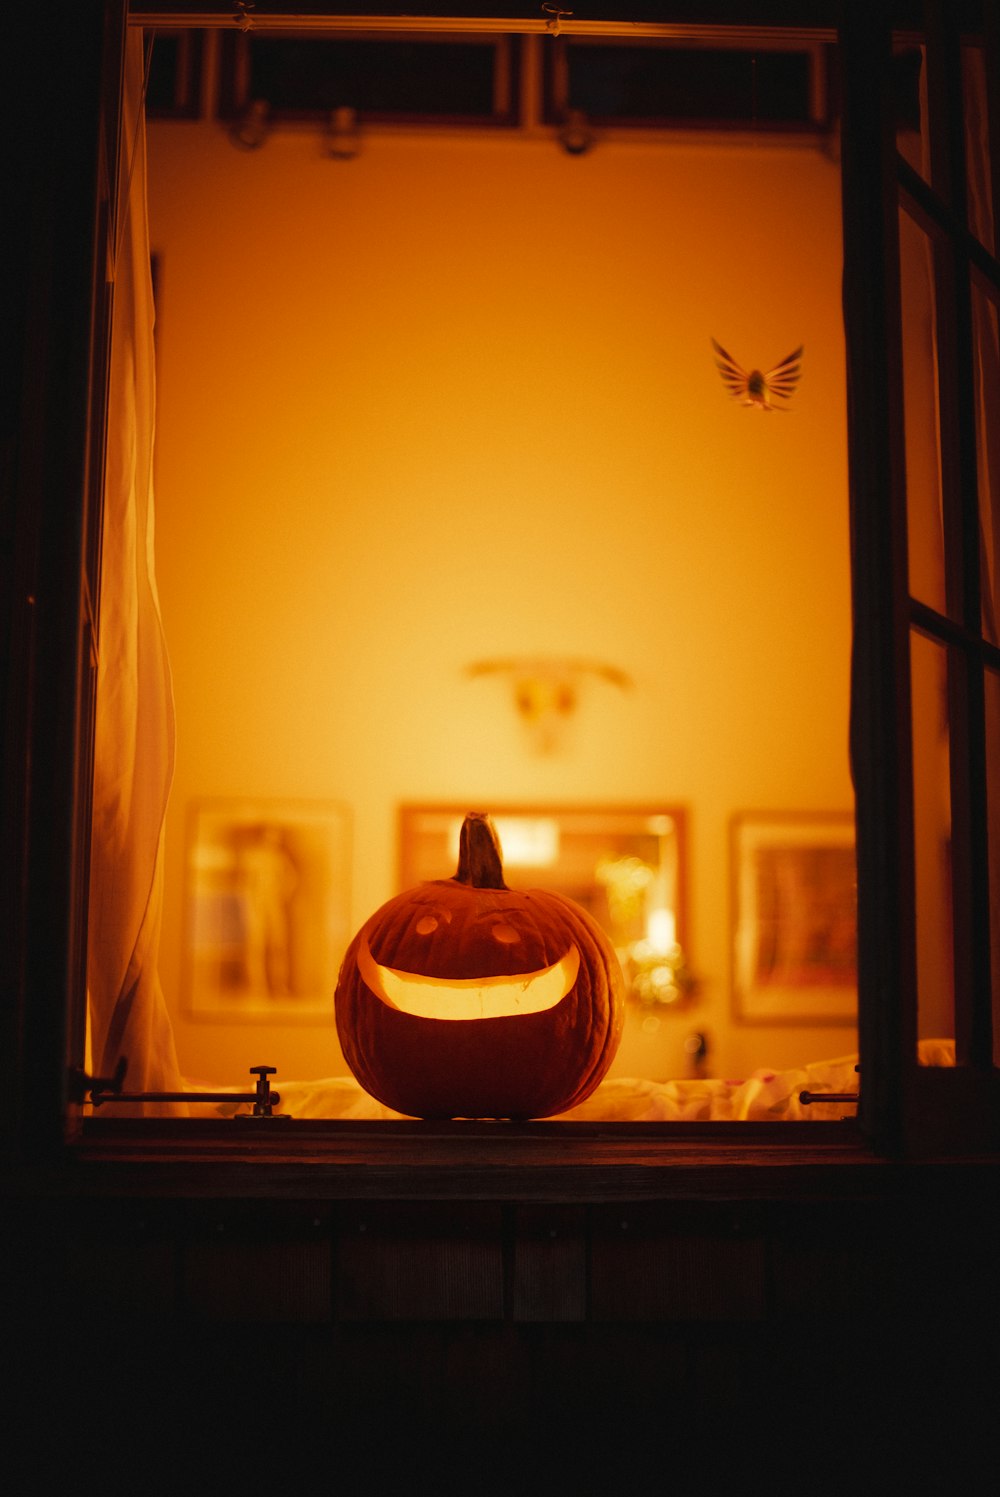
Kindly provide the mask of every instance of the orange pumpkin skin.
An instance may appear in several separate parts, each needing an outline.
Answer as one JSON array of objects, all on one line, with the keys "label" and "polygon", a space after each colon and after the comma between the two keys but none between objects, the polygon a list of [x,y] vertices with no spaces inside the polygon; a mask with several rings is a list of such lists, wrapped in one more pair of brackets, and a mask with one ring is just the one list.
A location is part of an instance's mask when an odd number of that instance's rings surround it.
[{"label": "orange pumpkin skin", "polygon": [[[456,878],[426,883],[395,897],[376,911],[354,938],[343,960],[335,997],[337,1029],[345,1060],[362,1087],[390,1108],[413,1117],[533,1118],[555,1115],[583,1101],[605,1076],[620,1042],[624,1013],[624,984],[614,949],[597,923],[581,906],[552,892],[510,890],[504,884],[493,830],[486,817],[469,817],[463,827],[463,849]],[[400,1010],[374,992],[358,967],[368,951],[373,962],[396,973],[453,982],[526,976],[556,964],[575,948],[580,962],[569,991],[543,1011],[489,1017],[440,1019]]]}]

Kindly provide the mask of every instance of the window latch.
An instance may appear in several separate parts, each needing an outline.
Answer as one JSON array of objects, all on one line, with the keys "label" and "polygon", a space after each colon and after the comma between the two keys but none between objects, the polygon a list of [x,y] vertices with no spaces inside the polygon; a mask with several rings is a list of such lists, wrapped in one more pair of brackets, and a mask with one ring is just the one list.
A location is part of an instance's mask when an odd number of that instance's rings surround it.
[{"label": "window latch", "polygon": [[[816,1103],[857,1103],[859,1099],[859,1092],[820,1092],[804,1090],[799,1093],[799,1102],[806,1106]],[[855,1072],[860,1072],[860,1065],[854,1065]]]},{"label": "window latch", "polygon": [[127,1069],[127,1059],[121,1056],[111,1078],[90,1076],[81,1067],[71,1068],[69,1076],[69,1095],[72,1102],[79,1104],[89,1103],[95,1108],[114,1103],[219,1102],[239,1104],[252,1103],[252,1112],[234,1114],[235,1119],[258,1118],[285,1119],[288,1115],[273,1111],[281,1102],[280,1094],[272,1090],[268,1078],[276,1073],[276,1067],[264,1065],[252,1066],[249,1072],[257,1077],[254,1091],[241,1092],[225,1091],[124,1091],[123,1085]]},{"label": "window latch", "polygon": [[804,1090],[799,1093],[799,1101],[804,1105],[810,1105],[814,1103],[857,1103],[859,1099],[859,1093],[812,1092],[808,1090]]}]

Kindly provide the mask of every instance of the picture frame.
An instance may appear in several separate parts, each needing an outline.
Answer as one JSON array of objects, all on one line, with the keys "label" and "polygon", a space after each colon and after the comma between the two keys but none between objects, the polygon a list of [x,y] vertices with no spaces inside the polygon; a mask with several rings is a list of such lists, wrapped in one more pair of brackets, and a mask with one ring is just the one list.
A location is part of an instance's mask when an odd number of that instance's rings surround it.
[{"label": "picture frame", "polygon": [[215,1022],[334,1023],[334,988],[340,963],[350,937],[350,819],[347,809],[339,804],[285,801],[216,800],[194,803],[189,814],[185,872],[184,1005],[189,1017]]},{"label": "picture frame", "polygon": [[795,1025],[855,1025],[857,1013],[857,905],[854,821],[851,813],[741,812],[732,817],[730,832],[732,927],[732,992],[734,1020],[744,1024]]}]

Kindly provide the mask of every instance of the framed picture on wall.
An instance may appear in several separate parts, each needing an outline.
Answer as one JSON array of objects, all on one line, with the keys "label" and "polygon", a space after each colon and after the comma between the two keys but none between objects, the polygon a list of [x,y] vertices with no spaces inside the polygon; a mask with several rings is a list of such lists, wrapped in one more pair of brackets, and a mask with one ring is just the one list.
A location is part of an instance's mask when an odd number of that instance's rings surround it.
[{"label": "framed picture on wall", "polygon": [[[685,951],[687,936],[686,813],[683,805],[615,806],[500,805],[489,808],[502,848],[505,878],[513,889],[541,888],[573,900],[587,910],[607,934],[618,955],[629,994],[652,1013],[684,999],[692,987]],[[457,866],[459,836],[467,805],[408,806],[400,807],[400,888],[453,875]]]},{"label": "framed picture on wall", "polygon": [[798,1025],[854,1024],[857,1010],[857,914],[854,821],[850,813],[738,813],[731,822],[732,975],[734,1016],[739,1022]]},{"label": "framed picture on wall", "polygon": [[339,965],[350,937],[350,844],[348,811],[339,805],[274,801],[212,801],[195,804],[190,814],[187,850],[184,972],[186,1009],[192,1017],[214,1021],[333,1022],[333,996]]}]

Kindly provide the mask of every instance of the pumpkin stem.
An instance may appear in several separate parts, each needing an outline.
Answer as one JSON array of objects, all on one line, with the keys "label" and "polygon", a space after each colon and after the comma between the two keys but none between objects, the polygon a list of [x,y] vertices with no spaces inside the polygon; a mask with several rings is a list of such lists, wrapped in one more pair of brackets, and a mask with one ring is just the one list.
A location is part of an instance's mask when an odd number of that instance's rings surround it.
[{"label": "pumpkin stem", "polygon": [[471,813],[466,816],[461,829],[458,867],[454,880],[478,888],[507,889],[503,874],[502,855],[497,834],[492,822],[486,813]]}]

